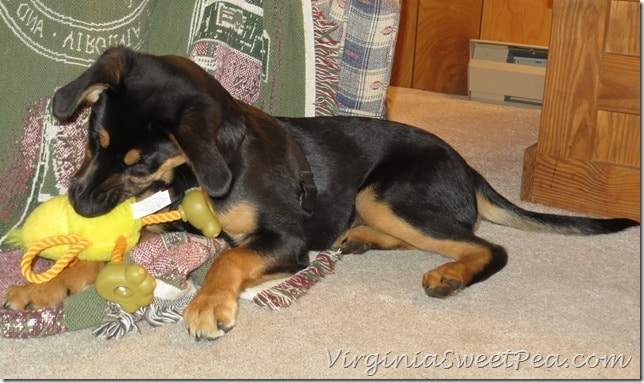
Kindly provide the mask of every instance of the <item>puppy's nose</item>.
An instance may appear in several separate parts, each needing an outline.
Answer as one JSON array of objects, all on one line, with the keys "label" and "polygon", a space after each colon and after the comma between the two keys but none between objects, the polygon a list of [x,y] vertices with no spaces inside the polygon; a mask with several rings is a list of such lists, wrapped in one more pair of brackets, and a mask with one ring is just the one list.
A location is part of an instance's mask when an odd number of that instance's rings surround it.
[{"label": "puppy's nose", "polygon": [[76,213],[86,218],[91,218],[99,216],[103,214],[104,214],[100,209],[99,211],[96,207],[79,204],[73,204],[73,207]]},{"label": "puppy's nose", "polygon": [[89,191],[81,186],[74,185],[70,188],[68,196],[71,204],[76,213],[87,218],[91,218],[105,214],[112,210],[117,204],[111,202],[108,193],[97,192],[97,190]]}]

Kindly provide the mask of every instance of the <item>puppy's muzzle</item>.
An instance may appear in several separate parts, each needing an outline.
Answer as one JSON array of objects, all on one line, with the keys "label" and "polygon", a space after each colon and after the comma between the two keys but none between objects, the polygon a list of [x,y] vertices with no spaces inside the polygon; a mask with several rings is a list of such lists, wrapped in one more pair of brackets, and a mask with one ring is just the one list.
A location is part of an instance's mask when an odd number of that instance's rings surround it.
[{"label": "puppy's muzzle", "polygon": [[99,216],[107,213],[119,204],[123,199],[123,193],[118,189],[113,188],[107,189],[101,186],[96,187],[90,184],[77,183],[73,183],[68,191],[70,202],[75,211],[81,216],[89,218]]}]

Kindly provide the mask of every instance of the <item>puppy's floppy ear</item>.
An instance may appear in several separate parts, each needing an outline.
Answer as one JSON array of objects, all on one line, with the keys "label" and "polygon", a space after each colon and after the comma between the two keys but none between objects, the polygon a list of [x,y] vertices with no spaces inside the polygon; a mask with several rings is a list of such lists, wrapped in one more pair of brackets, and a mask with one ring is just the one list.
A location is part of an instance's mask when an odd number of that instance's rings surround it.
[{"label": "puppy's floppy ear", "polygon": [[212,100],[203,100],[194,103],[183,112],[179,125],[174,134],[177,143],[188,160],[194,172],[200,186],[212,197],[224,197],[229,191],[233,182],[233,175],[228,163],[232,151],[236,150],[243,137],[238,134],[234,144],[228,137],[223,143],[220,137],[224,130],[236,130],[234,126],[224,126],[225,122],[222,116],[222,105]]},{"label": "puppy's floppy ear", "polygon": [[108,88],[117,86],[128,67],[129,59],[135,55],[134,51],[122,46],[107,49],[88,70],[86,70],[80,77],[61,88],[55,93],[52,103],[52,110],[55,117],[62,120],[69,119],[76,111],[81,104],[86,103],[91,105],[97,101],[101,93]]}]

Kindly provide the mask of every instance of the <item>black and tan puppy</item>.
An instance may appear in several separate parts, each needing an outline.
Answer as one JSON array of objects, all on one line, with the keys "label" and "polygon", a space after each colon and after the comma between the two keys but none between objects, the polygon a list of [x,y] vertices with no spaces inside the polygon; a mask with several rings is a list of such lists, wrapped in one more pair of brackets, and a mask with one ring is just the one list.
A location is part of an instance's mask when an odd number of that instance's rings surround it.
[{"label": "black and tan puppy", "polygon": [[[141,196],[163,187],[181,191],[198,184],[211,196],[225,233],[237,246],[217,257],[197,295],[182,314],[192,338],[217,339],[235,325],[238,294],[247,286],[279,273],[294,272],[308,265],[307,250],[336,246],[347,252],[363,252],[370,249],[418,249],[439,253],[455,260],[425,273],[421,283],[429,296],[446,297],[499,271],[506,264],[507,254],[504,248],[474,235],[479,219],[523,229],[578,234],[598,234],[618,231],[639,223],[625,219],[575,218],[534,213],[520,209],[501,196],[445,142],[422,130],[390,121],[354,117],[276,118],[232,98],[213,78],[188,59],[175,56],[151,56],[120,47],[107,50],[84,74],[55,93],[52,113],[61,120],[71,119],[82,105],[92,105],[86,160],[74,178],[68,195],[77,212],[87,217],[106,213],[129,196]],[[96,269],[79,263],[48,284],[13,288],[5,306],[18,309],[52,304],[95,280]]]}]

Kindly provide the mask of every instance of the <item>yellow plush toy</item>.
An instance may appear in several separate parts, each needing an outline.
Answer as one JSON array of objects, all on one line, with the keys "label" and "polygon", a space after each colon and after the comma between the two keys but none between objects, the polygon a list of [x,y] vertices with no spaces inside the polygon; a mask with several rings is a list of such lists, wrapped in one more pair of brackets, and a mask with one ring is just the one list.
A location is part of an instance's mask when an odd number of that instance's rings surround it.
[{"label": "yellow plush toy", "polygon": [[[98,274],[96,286],[98,293],[104,298],[121,304],[124,310],[132,312],[153,302],[154,279],[141,266],[122,264],[123,255],[138,243],[143,225],[167,222],[180,219],[191,224],[209,237],[217,237],[221,230],[216,213],[207,195],[199,189],[191,189],[187,193],[177,211],[151,215],[138,219],[134,218],[132,206],[134,198],[124,201],[107,214],[91,218],[82,217],[75,212],[67,196],[54,197],[40,205],[30,214],[22,228],[14,231],[10,234],[9,243],[27,248],[21,263],[22,274],[29,282],[38,283],[49,281],[75,260],[112,261]],[[53,267],[40,274],[32,272],[32,262],[37,255],[56,261]]]},{"label": "yellow plush toy", "polygon": [[88,241],[88,246],[77,254],[77,258],[81,260],[108,261],[118,239],[122,236],[127,244],[125,251],[129,251],[139,240],[142,226],[142,219],[133,219],[131,204],[136,200],[132,198],[122,203],[108,213],[97,217],[87,218],[78,215],[72,207],[67,196],[62,195],[53,198],[36,207],[26,220],[22,228],[12,232],[10,239],[12,243],[29,248],[38,244],[46,238],[54,238],[64,235],[73,234],[78,240],[69,237],[69,244],[62,244],[42,249],[39,255],[52,260],[57,260],[64,256],[73,246],[81,241]]}]

